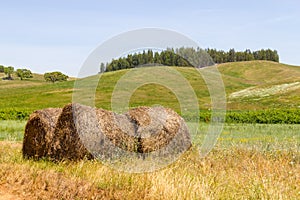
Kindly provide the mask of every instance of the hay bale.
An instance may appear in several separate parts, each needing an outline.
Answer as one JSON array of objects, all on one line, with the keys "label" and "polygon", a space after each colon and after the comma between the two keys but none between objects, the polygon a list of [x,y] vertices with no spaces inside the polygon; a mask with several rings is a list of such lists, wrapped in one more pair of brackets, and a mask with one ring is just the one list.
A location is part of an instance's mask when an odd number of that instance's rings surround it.
[{"label": "hay bale", "polygon": [[[99,126],[100,132],[103,138],[103,137],[109,140],[110,144],[111,142],[113,146],[116,146],[126,151],[133,151],[131,152],[137,151],[138,147],[138,140],[135,136],[136,130],[136,126],[132,121],[127,115],[113,113],[113,112],[102,109],[96,109],[97,122]],[[110,150],[109,147],[111,145],[107,144],[107,148],[101,147],[104,149]],[[105,145],[104,140],[103,140],[101,144]],[[108,142],[107,140],[106,143]]]},{"label": "hay bale", "polygon": [[86,157],[91,160],[95,155],[111,156],[115,153],[115,146],[123,150],[130,151],[136,151],[137,147],[137,140],[133,135],[135,132],[135,126],[127,115],[119,115],[103,109],[97,109],[75,103],[69,104],[64,107],[60,116],[59,117],[48,152],[48,156],[55,160],[78,160]]},{"label": "hay bale", "polygon": [[47,151],[48,147],[47,145],[52,139],[55,128],[58,118],[62,111],[62,108],[47,108],[49,109],[39,110],[34,112],[30,116],[25,128],[22,151],[24,158],[31,158],[38,159],[47,156]]},{"label": "hay bale", "polygon": [[162,107],[147,107],[143,106],[129,110],[126,114],[118,114],[101,109],[96,109],[97,120],[102,134],[106,137],[116,146],[124,150],[139,153],[149,153],[164,148],[172,142],[171,146],[179,151],[191,146],[191,140],[188,129],[183,119],[177,113],[170,109]]},{"label": "hay bale", "polygon": [[127,113],[130,117],[136,124],[137,128],[135,136],[139,138],[141,148],[140,151],[142,153],[147,153],[163,149],[169,146],[169,147],[177,152],[180,152],[191,146],[191,140],[188,129],[185,122],[183,118],[178,115],[177,113],[170,109],[159,106],[160,107],[139,107],[131,110]]},{"label": "hay bale", "polygon": [[112,160],[134,155],[129,152],[136,153],[138,156],[144,153],[143,157],[152,152],[156,152],[154,156],[166,156],[179,155],[191,146],[191,140],[188,129],[183,119],[175,112],[170,109],[159,107],[144,107],[144,106],[129,110],[126,114],[117,114],[107,110],[99,109],[89,110],[86,114],[90,117],[83,117],[82,114],[75,114],[78,118],[76,122],[80,124],[78,131],[82,140],[87,148],[95,157],[105,159]]},{"label": "hay bale", "polygon": [[[81,112],[87,114],[91,112],[91,108],[86,106],[82,106],[78,104],[67,104],[62,110],[61,114],[58,119],[56,125],[53,135],[52,139],[47,150],[47,156],[54,160],[77,160],[85,158],[85,157],[89,159],[93,158],[90,152],[84,146],[78,133],[76,125],[74,120],[75,120],[74,112]],[[88,121],[88,117],[87,119],[86,121]]]},{"label": "hay bale", "polygon": [[38,142],[28,142],[28,139],[24,139],[24,150],[30,149],[34,146],[36,152],[27,155],[34,155],[38,158],[43,157],[49,157],[55,160],[77,160],[85,158],[90,159],[94,157],[110,158],[112,156],[126,152],[149,153],[154,151],[167,149],[169,153],[173,149],[177,149],[177,152],[181,152],[187,149],[191,144],[189,133],[186,125],[183,119],[175,112],[170,109],[159,107],[140,107],[130,110],[124,114],[118,114],[102,109],[98,109],[74,103],[66,105],[59,113],[49,113],[46,109],[37,113],[48,113],[47,117],[43,117],[43,120],[37,120],[34,113],[28,122],[28,127],[33,127],[26,129],[26,135],[30,135],[33,138],[38,138]]}]

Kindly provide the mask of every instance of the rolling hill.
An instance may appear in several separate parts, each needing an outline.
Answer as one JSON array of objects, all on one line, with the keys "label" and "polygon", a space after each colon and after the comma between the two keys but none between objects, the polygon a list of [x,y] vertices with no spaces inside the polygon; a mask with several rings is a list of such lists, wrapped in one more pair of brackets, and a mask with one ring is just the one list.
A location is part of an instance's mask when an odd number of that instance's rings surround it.
[{"label": "rolling hill", "polygon": [[[300,108],[300,67],[287,65],[268,61],[250,61],[248,62],[240,62],[221,64],[217,66],[222,76],[224,83],[227,96],[227,108],[230,110],[257,110],[271,108]],[[0,110],[5,110],[10,109],[31,111],[48,107],[60,107],[72,101],[72,97],[74,80],[52,84],[44,81],[42,75],[34,74],[34,78],[22,81],[16,79],[12,81],[0,80]],[[180,107],[175,95],[168,89],[160,85],[148,84],[137,89],[132,95],[130,101],[130,106],[149,105],[158,104],[172,108],[178,111]],[[118,81],[129,70],[121,70],[119,71],[104,73],[99,82],[96,94],[96,106],[106,109],[110,109],[111,99],[112,94],[115,85]],[[199,101],[201,109],[209,109],[211,100],[204,81],[194,68],[173,67],[187,79],[195,91]]]}]

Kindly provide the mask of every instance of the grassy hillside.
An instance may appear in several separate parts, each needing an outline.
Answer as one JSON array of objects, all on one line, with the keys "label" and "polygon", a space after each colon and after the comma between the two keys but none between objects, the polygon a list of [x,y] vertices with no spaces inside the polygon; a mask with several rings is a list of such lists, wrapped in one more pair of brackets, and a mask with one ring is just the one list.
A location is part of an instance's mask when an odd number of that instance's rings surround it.
[{"label": "grassy hillside", "polygon": [[[287,65],[273,62],[259,61],[251,61],[249,62],[242,62],[222,64],[218,67],[223,76],[223,78],[228,96],[228,109],[254,109],[277,108],[299,108],[300,104],[300,67]],[[239,95],[235,97],[232,94],[246,89],[250,90],[251,95]],[[262,90],[268,90],[263,94]]]},{"label": "grassy hillside", "polygon": [[[228,101],[227,108],[234,110],[244,110],[274,108],[299,108],[300,104],[300,67],[286,65],[273,62],[263,61],[252,61],[250,62],[243,62],[220,64],[218,68],[222,75],[226,90]],[[0,80],[0,110],[14,109],[15,110],[26,110],[31,111],[48,107],[60,107],[72,101],[72,96],[74,80],[54,84],[45,82],[42,76],[35,74],[33,79],[25,80],[21,81],[16,79],[12,81]],[[138,88],[131,97],[130,106],[161,104],[179,111],[179,104],[174,94],[168,89],[160,85],[149,84]],[[111,98],[112,92],[116,83],[128,70],[119,71],[106,73],[102,76],[97,89],[96,98],[96,105],[110,110]],[[206,109],[210,108],[210,98],[205,83],[197,71],[192,68],[179,68],[175,68],[188,80],[195,91],[199,101],[201,109]]]}]

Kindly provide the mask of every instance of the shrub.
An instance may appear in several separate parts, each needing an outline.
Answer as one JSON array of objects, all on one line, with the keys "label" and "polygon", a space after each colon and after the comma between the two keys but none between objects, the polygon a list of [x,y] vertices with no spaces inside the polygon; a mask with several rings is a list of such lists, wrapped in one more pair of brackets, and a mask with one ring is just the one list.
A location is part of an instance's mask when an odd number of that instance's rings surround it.
[{"label": "shrub", "polygon": [[60,72],[49,72],[51,73],[46,73],[44,74],[44,78],[45,80],[53,83],[59,81],[59,82],[63,81],[67,81],[68,77],[68,76]]}]

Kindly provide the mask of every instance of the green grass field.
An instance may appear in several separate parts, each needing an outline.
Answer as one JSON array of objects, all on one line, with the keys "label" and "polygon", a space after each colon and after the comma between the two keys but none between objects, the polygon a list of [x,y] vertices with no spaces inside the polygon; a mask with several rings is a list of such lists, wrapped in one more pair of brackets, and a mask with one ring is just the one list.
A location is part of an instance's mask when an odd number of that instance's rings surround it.
[{"label": "green grass field", "polygon": [[[300,151],[300,136],[299,132],[300,128],[300,125],[296,124],[295,125],[281,124],[225,124],[217,144],[218,147],[225,148],[233,146],[251,147],[255,147],[259,150],[270,150],[283,149],[287,150],[291,149]],[[26,123],[26,121],[4,120],[0,122],[0,141],[13,141],[20,142],[23,140],[23,136]],[[193,140],[193,144],[201,146],[204,137],[207,133],[209,123],[201,123],[200,124],[197,130],[198,133],[191,133]]]},{"label": "green grass field", "polygon": [[0,140],[9,141],[21,141],[23,140],[24,132],[26,121],[7,120],[0,120]]},{"label": "green grass field", "polygon": [[[297,83],[300,82],[300,67],[290,66],[282,64],[265,61],[253,61],[249,62],[244,62],[221,64],[218,67],[223,79],[227,96],[227,108],[235,110],[245,110],[275,108],[293,108],[298,109],[300,105],[300,86],[296,85],[285,90],[276,92],[262,98],[258,96],[254,96],[234,98],[229,97],[231,94],[245,89],[252,88],[251,92],[253,93],[262,88],[268,88],[285,84]],[[10,109],[32,111],[48,107],[60,107],[72,101],[72,95],[74,84],[74,80],[54,84],[45,82],[40,75],[35,75],[34,79],[19,81],[21,80],[7,81],[0,80],[0,111]],[[130,102],[130,106],[161,104],[179,111],[179,104],[174,94],[168,88],[153,84],[142,86],[135,91],[131,97]],[[116,83],[128,70],[105,73],[100,80],[97,88],[95,105],[100,108],[111,109],[111,97]],[[206,109],[210,108],[210,97],[204,82],[199,73],[193,68],[178,68],[177,66],[176,70],[182,74],[189,82],[193,88],[198,98],[199,104],[201,109]]]},{"label": "green grass field", "polygon": [[[230,123],[224,124],[224,128],[213,150],[204,159],[198,156],[197,145],[201,145],[208,128],[208,123],[196,124],[198,133],[192,131],[193,147],[183,155],[176,162],[165,168],[155,172],[140,174],[133,174],[116,171],[96,160],[84,160],[77,162],[51,162],[45,159],[37,161],[22,159],[21,147],[26,121],[10,120],[0,120],[0,200],[3,191],[16,197],[12,199],[190,199],[300,199],[300,124],[236,124]],[[227,98],[227,110],[252,111],[261,111],[275,108],[280,111],[292,108],[296,110],[300,108],[300,67],[264,61],[253,61],[249,62],[231,63],[217,65],[224,81]],[[30,113],[35,110],[50,107],[61,107],[72,101],[72,96],[74,80],[54,84],[45,82],[41,75],[35,74],[32,80],[0,81],[0,112],[17,115],[25,111]],[[175,95],[165,87],[153,84],[148,84],[137,89],[130,98],[130,107],[158,104],[172,108],[179,112],[180,107]],[[123,70],[103,74],[96,91],[96,106],[111,110],[111,97],[116,83],[129,70]],[[201,109],[209,109],[211,100],[203,79],[199,78],[199,73],[193,68],[174,68],[184,76],[195,90]],[[284,112],[273,112],[278,116]]]}]

